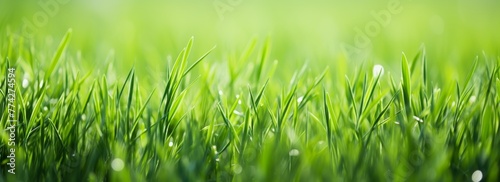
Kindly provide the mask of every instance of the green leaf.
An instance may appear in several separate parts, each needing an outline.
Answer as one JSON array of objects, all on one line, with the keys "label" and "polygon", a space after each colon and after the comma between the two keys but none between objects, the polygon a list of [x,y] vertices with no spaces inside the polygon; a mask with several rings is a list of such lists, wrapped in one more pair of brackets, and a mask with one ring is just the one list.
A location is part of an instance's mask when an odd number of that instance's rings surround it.
[{"label": "green leaf", "polygon": [[46,73],[45,74],[44,80],[48,82],[49,78],[56,67],[59,61],[71,38],[72,33],[72,29],[69,29],[61,41],[55,54],[54,55],[49,68],[48,68]]},{"label": "green leaf", "polygon": [[402,84],[403,95],[405,106],[405,110],[408,118],[412,116],[411,99],[411,81],[409,68],[407,59],[404,53],[402,53],[402,68],[401,66],[402,72],[402,79],[403,83]]}]

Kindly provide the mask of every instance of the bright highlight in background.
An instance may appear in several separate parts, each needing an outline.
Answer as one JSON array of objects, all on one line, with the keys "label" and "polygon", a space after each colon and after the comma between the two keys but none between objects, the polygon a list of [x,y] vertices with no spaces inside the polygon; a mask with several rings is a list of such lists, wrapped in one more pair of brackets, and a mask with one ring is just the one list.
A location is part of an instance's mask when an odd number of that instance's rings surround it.
[{"label": "bright highlight in background", "polygon": [[478,182],[482,179],[483,175],[481,171],[480,170],[476,170],[472,175],[472,181],[474,182]]},{"label": "bright highlight in background", "polygon": [[112,169],[115,171],[122,171],[124,167],[124,164],[123,160],[120,159],[120,158],[117,158],[113,159],[113,160],[111,164]]}]

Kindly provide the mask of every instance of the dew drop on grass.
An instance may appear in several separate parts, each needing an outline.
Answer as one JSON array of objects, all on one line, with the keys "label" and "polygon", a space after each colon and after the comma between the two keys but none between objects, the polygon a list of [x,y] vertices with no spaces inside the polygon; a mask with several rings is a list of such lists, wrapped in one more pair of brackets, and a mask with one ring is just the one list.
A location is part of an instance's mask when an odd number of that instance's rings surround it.
[{"label": "dew drop on grass", "polygon": [[382,65],[376,64],[378,65],[374,65],[373,70],[373,75],[376,76],[380,76],[378,75],[382,76],[384,73],[384,67]]},{"label": "dew drop on grass", "polygon": [[297,101],[299,103],[301,103],[303,100],[303,96],[302,96],[298,98]]},{"label": "dew drop on grass", "polygon": [[242,112],[235,110],[234,109],[233,113],[239,116],[242,116],[243,118],[244,114]]},{"label": "dew drop on grass", "polygon": [[48,107],[44,106],[43,110],[46,111],[48,111]]},{"label": "dew drop on grass", "polygon": [[469,100],[469,103],[472,104],[476,102],[477,97],[475,96],[471,96]]},{"label": "dew drop on grass", "polygon": [[122,171],[124,167],[124,163],[122,159],[118,158],[117,158],[113,159],[113,160],[111,164],[112,169],[115,171]]},{"label": "dew drop on grass", "polygon": [[173,145],[173,141],[170,141],[168,145],[170,147],[174,146]]},{"label": "dew drop on grass", "polygon": [[213,144],[212,149],[215,155],[218,153],[217,148],[217,147],[218,146],[214,145]]},{"label": "dew drop on grass", "polygon": [[22,82],[22,86],[23,88],[27,88],[29,84],[29,82],[27,78],[24,78]]},{"label": "dew drop on grass", "polygon": [[242,168],[241,165],[237,164],[234,164],[232,168],[233,173],[236,174],[240,174],[242,172]]},{"label": "dew drop on grass", "polygon": [[413,118],[417,121],[422,123],[423,121],[424,120],[416,116],[413,116]]},{"label": "dew drop on grass", "polygon": [[82,120],[86,120],[86,115],[84,114],[82,114],[81,117]]},{"label": "dew drop on grass", "polygon": [[295,149],[293,149],[289,151],[289,156],[295,157],[293,156],[299,156],[300,153],[299,150]]},{"label": "dew drop on grass", "polygon": [[219,90],[218,93],[221,97],[223,95],[223,91],[221,90]]},{"label": "dew drop on grass", "polygon": [[482,179],[483,175],[481,171],[480,170],[476,170],[472,175],[472,181],[474,182],[478,182]]}]

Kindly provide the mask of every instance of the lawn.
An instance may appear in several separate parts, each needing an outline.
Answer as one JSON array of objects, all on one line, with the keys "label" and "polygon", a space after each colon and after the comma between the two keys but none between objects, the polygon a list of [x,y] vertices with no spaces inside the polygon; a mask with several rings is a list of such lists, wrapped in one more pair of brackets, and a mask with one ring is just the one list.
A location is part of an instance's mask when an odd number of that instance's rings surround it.
[{"label": "lawn", "polygon": [[125,1],[41,0],[19,1],[0,0],[0,141],[0,181],[499,181],[500,176],[500,35],[496,32],[500,27],[498,20],[500,3],[491,0],[471,1],[420,1],[400,0],[372,1],[362,0],[351,2],[316,0],[310,2],[277,0],[270,2],[262,0],[171,0]]}]

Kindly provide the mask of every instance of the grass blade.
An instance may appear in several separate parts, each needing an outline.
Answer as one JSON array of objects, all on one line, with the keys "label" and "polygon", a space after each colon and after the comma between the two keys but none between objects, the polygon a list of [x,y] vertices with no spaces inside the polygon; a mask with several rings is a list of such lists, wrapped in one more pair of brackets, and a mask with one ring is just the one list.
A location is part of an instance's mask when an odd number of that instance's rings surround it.
[{"label": "grass blade", "polygon": [[71,38],[72,33],[72,29],[69,29],[61,41],[55,54],[54,55],[49,68],[48,68],[46,73],[45,74],[44,80],[48,82],[49,78],[56,67],[56,66],[59,61]]}]

